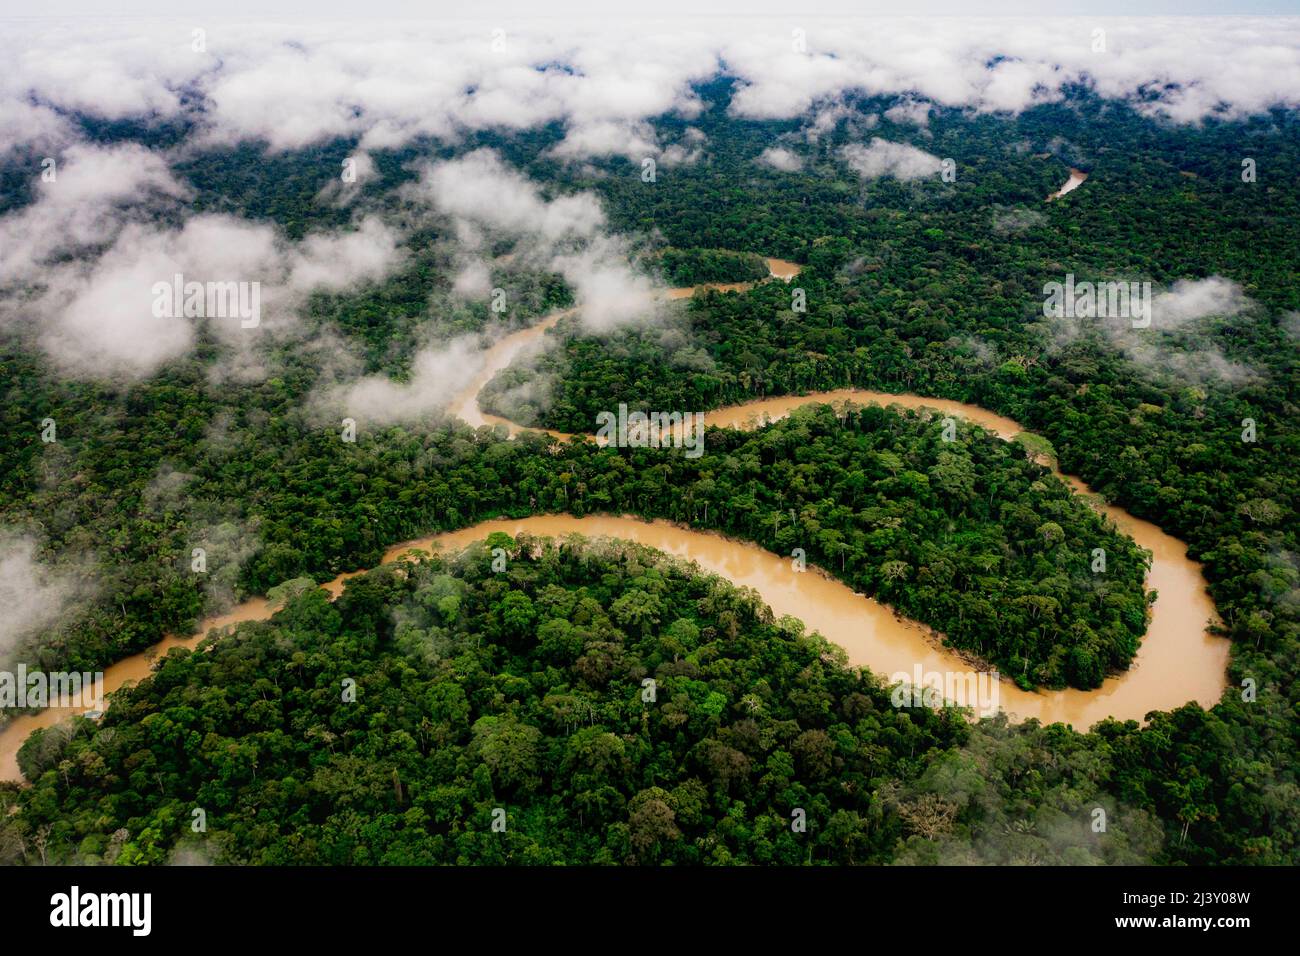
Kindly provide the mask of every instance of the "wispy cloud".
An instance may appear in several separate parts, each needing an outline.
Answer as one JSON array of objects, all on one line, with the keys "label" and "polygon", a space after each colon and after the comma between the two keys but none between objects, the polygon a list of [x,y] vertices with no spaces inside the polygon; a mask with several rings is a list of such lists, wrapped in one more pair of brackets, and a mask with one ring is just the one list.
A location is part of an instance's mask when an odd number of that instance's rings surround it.
[{"label": "wispy cloud", "polygon": [[[547,198],[538,187],[490,150],[477,150],[462,157],[426,166],[419,183],[407,189],[408,197],[421,201],[453,220],[467,255],[487,246],[488,237],[511,239],[518,251],[515,264],[560,273],[573,289],[583,324],[592,331],[604,331],[653,315],[655,304],[651,279],[631,268],[628,241],[608,231],[605,214],[599,200],[591,193],[566,194]],[[457,280],[462,290],[483,287],[483,272],[472,265]]]},{"label": "wispy cloud", "polygon": [[942,167],[942,159],[910,145],[874,138],[866,145],[854,143],[843,147],[841,154],[846,163],[863,179],[874,179],[887,176],[902,180],[913,180],[937,175]]},{"label": "wispy cloud", "polygon": [[1092,335],[1098,336],[1134,363],[1150,371],[1197,383],[1218,381],[1239,384],[1256,377],[1253,369],[1230,359],[1209,334],[1208,321],[1235,316],[1254,306],[1237,283],[1218,275],[1198,280],[1178,280],[1167,289],[1152,296],[1149,328],[1134,328],[1132,320],[1124,317],[1058,318],[1050,320],[1050,333],[1055,347],[1060,348]]},{"label": "wispy cloud", "polygon": [[[156,286],[172,284],[178,274],[185,282],[256,283],[262,310],[256,327],[246,327],[237,317],[203,318],[219,339],[241,354],[253,350],[260,332],[290,327],[306,295],[316,289],[337,291],[385,276],[403,257],[396,232],[374,217],[363,218],[352,231],[312,235],[291,243],[275,227],[222,215],[194,215],[178,226],[134,221],[134,217],[93,216],[94,211],[108,204],[99,193],[68,210],[66,218],[79,219],[76,208],[90,211],[93,221],[82,223],[83,239],[113,237],[100,255],[54,258],[67,244],[57,238],[32,244],[12,275],[25,278],[32,288],[0,307],[0,320],[21,332],[36,318],[35,338],[57,367],[69,375],[103,379],[132,379],[150,374],[163,364],[186,354],[196,342],[198,320],[192,317],[155,314]],[[65,207],[61,193],[56,201],[44,198],[34,206],[0,219],[0,233],[20,231],[30,215],[39,220],[47,209],[54,224],[37,227],[39,237],[55,230]],[[251,367],[245,354],[240,365]]]},{"label": "wispy cloud", "polygon": [[9,529],[0,528],[0,605],[5,611],[0,617],[0,664],[9,661],[22,640],[40,628],[54,624],[66,610],[90,595],[94,588],[93,575],[88,568],[54,567],[40,560],[36,539]]},{"label": "wispy cloud", "polygon": [[779,171],[786,172],[796,172],[802,169],[803,161],[799,154],[782,147],[771,147],[763,151],[758,158],[759,162]]}]

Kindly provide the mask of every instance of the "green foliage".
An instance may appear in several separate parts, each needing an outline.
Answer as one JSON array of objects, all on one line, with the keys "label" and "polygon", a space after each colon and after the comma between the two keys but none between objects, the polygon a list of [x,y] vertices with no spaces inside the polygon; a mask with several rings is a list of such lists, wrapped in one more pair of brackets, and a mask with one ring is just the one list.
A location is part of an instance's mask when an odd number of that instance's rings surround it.
[{"label": "green foliage", "polygon": [[[470,134],[458,150],[492,146],[552,192],[599,190],[613,228],[666,242],[690,277],[731,278],[757,253],[802,261],[808,312],[791,312],[790,286],[770,281],[745,294],[699,294],[662,325],[592,339],[561,322],[555,351],[497,378],[492,399],[514,419],[583,431],[620,399],[642,408],[709,409],[759,396],[854,386],[970,401],[1019,420],[1100,493],[1184,540],[1204,568],[1234,650],[1229,693],[1210,713],[1193,707],[1088,732],[987,722],[939,741],[931,716],[909,712],[856,735],[853,746],[882,747],[859,772],[870,797],[823,785],[845,759],[837,724],[782,708],[770,741],[756,749],[722,732],[741,722],[726,674],[672,673],[695,751],[666,776],[619,777],[651,766],[640,729],[614,720],[611,687],[639,701],[625,671],[657,653],[677,667],[709,667],[721,619],[638,582],[592,597],[602,578],[513,584],[503,594],[457,570],[407,585],[379,576],[333,607],[313,592],[291,597],[274,625],[249,627],[236,642],[174,663],[105,722],[32,735],[19,759],[35,787],[21,795],[2,787],[0,860],[97,859],[151,863],[183,851],[191,783],[220,790],[209,854],[236,859],[343,859],[360,862],[424,860],[767,861],[882,860],[1296,862],[1300,625],[1297,348],[1300,194],[1276,177],[1239,182],[1243,151],[1271,170],[1300,166],[1297,118],[1289,113],[1190,128],[1160,124],[1082,91],[1014,118],[934,110],[926,140],[883,117],[874,132],[958,160],[957,182],[857,180],[836,154],[854,136],[844,123],[813,143],[791,138],[805,165],[795,174],[765,169],[755,157],[798,124],[742,121],[728,114],[729,82],[701,86],[708,161],[665,168],[651,189],[625,159],[568,167],[548,155],[563,129]],[[627,511],[729,532],[785,553],[799,545],[820,565],[1032,683],[1090,685],[1129,660],[1143,628],[1139,554],[1014,448],[961,429],[957,449],[938,444],[934,422],[875,410],[837,417],[824,408],[752,435],[710,433],[702,459],[515,440],[429,420],[363,433],[353,446],[303,412],[324,378],[316,355],[270,345],[267,380],[232,388],[209,375],[225,346],[204,335],[197,353],[129,386],[58,380],[12,324],[0,341],[0,521],[39,540],[42,560],[76,570],[87,554],[97,559],[95,597],[17,649],[31,666],[93,669],[191,626],[202,614],[289,581],[373,565],[392,542],[502,514]],[[417,345],[491,329],[498,316],[452,293],[452,231],[436,221],[411,238],[406,266],[388,281],[308,303],[309,328],[345,337],[371,370],[404,376]],[[1066,342],[1042,318],[1040,288],[1065,273],[1173,280],[1219,275],[1238,282],[1255,305],[1172,333],[1154,331],[1145,357],[1088,331]],[[179,170],[197,189],[199,208],[273,220],[292,237],[344,225],[351,214],[316,198],[354,143],[270,156],[254,148],[188,153]],[[365,669],[429,685],[416,706],[396,690],[358,726],[334,722],[337,676]],[[512,327],[571,300],[557,276],[520,271],[494,246],[490,277],[509,283]],[[452,151],[425,143],[373,154],[380,172],[361,200],[385,211],[419,159]],[[544,705],[572,717],[573,751],[551,752],[558,726],[529,720],[536,668],[576,687]],[[487,830],[495,786],[530,803],[515,844]],[[87,126],[93,137],[170,146],[185,132],[120,123]],[[1125,838],[1084,843],[1079,816],[1093,806],[1116,807]],[[760,641],[751,697],[794,678]],[[1101,595],[1082,572],[1091,546],[1104,546],[1118,575]],[[1050,206],[1041,202],[1085,156],[1091,176],[1085,186]],[[792,843],[787,808],[796,797],[816,821],[807,844]],[[547,827],[574,810],[598,824],[554,845]],[[554,766],[573,778],[602,769],[564,804],[548,788]],[[2,177],[1,209],[31,201],[27,174]],[[768,795],[764,810],[719,801],[721,784]],[[189,572],[190,549],[213,539],[206,578]],[[682,119],[656,122],[662,143],[684,134]],[[794,627],[753,631],[783,649]],[[38,423],[57,419],[59,443],[41,444]],[[522,412],[509,389],[538,384]],[[1242,419],[1258,422],[1259,441],[1241,442]],[[849,109],[879,114],[885,103],[864,98]],[[131,753],[114,751],[111,731],[122,731]],[[433,678],[451,660],[459,680]]]},{"label": "green foliage", "polygon": [[[787,863],[884,862],[902,832],[898,819],[882,812],[873,792],[883,779],[919,773],[926,750],[961,743],[969,731],[955,711],[896,710],[873,677],[842,667],[821,638],[789,635],[754,596],[641,548],[614,543],[535,547],[529,541],[504,582],[474,549],[447,564],[435,559],[349,581],[328,637],[309,623],[320,606],[320,592],[300,593],[269,623],[248,624],[196,652],[174,651],[150,679],[118,697],[103,725],[62,741],[49,770],[19,796],[20,813],[9,832],[45,832],[58,861],[162,863],[181,846],[217,861],[277,864],[522,863]],[[385,609],[405,622],[398,642],[378,636],[357,590],[378,594]],[[522,606],[538,609],[536,623],[497,643],[482,638]],[[638,613],[626,629],[619,617],[652,593],[674,622],[661,628]],[[430,608],[452,582],[460,592],[461,612],[450,625]],[[780,767],[787,751],[815,769],[815,780],[799,783]],[[558,662],[548,644],[559,633],[574,635],[573,656]],[[207,829],[193,845],[192,809],[205,809]],[[348,676],[357,680],[356,702],[344,703],[337,689]],[[790,829],[795,807],[808,811],[807,833]],[[654,702],[641,698],[646,676],[658,683]],[[506,831],[492,830],[495,809],[505,810]]]},{"label": "green foliage", "polygon": [[759,255],[719,249],[679,249],[669,248],[662,250],[655,258],[669,286],[682,287],[714,282],[729,283],[753,281],[765,278],[770,274],[765,260]]}]

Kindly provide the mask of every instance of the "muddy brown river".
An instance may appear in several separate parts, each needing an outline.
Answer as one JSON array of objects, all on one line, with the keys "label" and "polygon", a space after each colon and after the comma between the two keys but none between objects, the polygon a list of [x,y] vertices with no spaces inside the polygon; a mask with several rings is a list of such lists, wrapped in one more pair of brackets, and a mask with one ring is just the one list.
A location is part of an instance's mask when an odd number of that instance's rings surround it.
[{"label": "muddy brown river", "polygon": [[1086,181],[1088,177],[1088,173],[1071,167],[1069,176],[1065,184],[1058,190],[1048,196],[1046,201],[1050,202],[1067,194],[1076,189]]},{"label": "muddy brown river", "polygon": [[[557,537],[573,534],[624,539],[697,563],[703,570],[756,590],[778,616],[790,614],[847,651],[849,662],[888,677],[900,672],[968,673],[971,665],[940,645],[939,636],[813,568],[798,574],[790,560],[753,545],[661,521],[649,522],[632,517],[545,515],[519,520],[496,520],[393,547],[384,557],[387,563],[413,549],[454,551],[495,531]],[[1170,710],[1193,700],[1206,708],[1217,702],[1225,687],[1229,642],[1207,631],[1217,619],[1199,564],[1188,559],[1185,546],[1155,526],[1093,497],[1093,505],[1153,556],[1147,585],[1158,592],[1146,636],[1130,668],[1093,691],[1025,692],[1006,680],[998,682],[998,703],[1014,719],[1037,718],[1045,722],[1062,721],[1083,730],[1105,717],[1142,720],[1152,710]],[[851,402],[929,409],[979,424],[1007,441],[1024,430],[1016,422],[978,407],[945,400],[853,389],[767,399],[706,413],[706,425],[751,429],[805,404]],[[173,647],[197,645],[211,629],[269,617],[273,610],[264,598],[255,598],[220,616],[203,621],[196,635],[166,638],[147,652],[120,661],[105,670],[105,693],[148,676],[155,660]],[[488,349],[480,378],[450,406],[471,425],[502,424],[517,432],[513,424],[483,413],[477,406],[476,393],[498,371],[540,338],[561,316],[556,314]],[[52,725],[80,709],[51,709],[15,719],[0,734],[0,780],[21,780],[15,756],[31,730]],[[799,267],[771,259],[773,274],[788,279]],[[353,571],[323,586],[336,597]],[[1081,494],[1092,495],[1080,480],[1062,475]]]}]

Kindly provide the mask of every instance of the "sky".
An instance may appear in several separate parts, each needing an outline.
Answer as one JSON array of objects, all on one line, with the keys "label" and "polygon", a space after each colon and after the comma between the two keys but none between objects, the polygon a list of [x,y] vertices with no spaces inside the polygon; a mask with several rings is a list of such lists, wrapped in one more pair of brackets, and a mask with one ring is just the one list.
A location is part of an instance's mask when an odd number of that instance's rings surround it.
[{"label": "sky", "polygon": [[46,0],[36,5],[27,0],[0,0],[0,17],[137,15],[169,17],[194,16],[307,18],[312,20],[392,17],[430,19],[463,19],[468,9],[472,18],[535,19],[539,18],[660,19],[725,16],[749,19],[758,16],[794,17],[892,15],[1015,16],[1084,16],[1253,15],[1300,14],[1300,0],[910,0],[905,5],[893,0],[656,0],[652,3],[617,3],[609,0],[481,0],[471,5],[441,0],[261,0]]}]

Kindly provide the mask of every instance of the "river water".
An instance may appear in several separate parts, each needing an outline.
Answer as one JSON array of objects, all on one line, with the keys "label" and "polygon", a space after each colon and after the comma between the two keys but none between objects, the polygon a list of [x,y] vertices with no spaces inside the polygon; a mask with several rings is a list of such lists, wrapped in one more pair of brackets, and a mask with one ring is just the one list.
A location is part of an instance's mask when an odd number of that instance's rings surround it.
[{"label": "river water", "polygon": [[[391,562],[413,548],[456,550],[495,531],[557,537],[575,533],[629,540],[697,563],[702,569],[756,590],[779,617],[790,614],[847,651],[850,663],[889,677],[895,674],[969,672],[971,665],[940,645],[937,635],[813,568],[796,573],[790,560],[753,545],[661,521],[649,522],[632,517],[545,515],[519,520],[492,521],[394,547],[384,557]],[[1153,525],[1093,497],[1093,505],[1153,556],[1147,586],[1158,591],[1147,633],[1130,668],[1093,691],[1026,692],[1004,679],[997,684],[998,703],[1013,719],[1037,718],[1045,722],[1062,721],[1083,730],[1104,717],[1142,720],[1149,711],[1173,709],[1192,700],[1207,708],[1217,702],[1226,684],[1229,642],[1209,633],[1207,625],[1218,620],[1199,564],[1187,558],[1185,545]],[[978,407],[947,400],[843,388],[805,396],[783,396],[706,412],[706,425],[747,429],[778,419],[804,404],[853,402],[930,409],[975,423],[1008,440],[1023,430],[1016,422]],[[203,621],[197,634],[182,638],[170,636],[145,653],[126,658],[105,670],[105,694],[148,675],[156,658],[176,646],[194,647],[211,629],[269,617],[273,610],[263,598],[254,598],[220,616]],[[563,316],[558,314],[496,343],[484,356],[484,368],[473,385],[450,405],[470,425],[503,424],[516,433],[519,428],[478,408],[477,391]],[[53,708],[13,720],[0,734],[0,780],[20,780],[16,752],[32,730],[54,724],[77,710]],[[774,276],[789,279],[799,267],[770,259]],[[336,597],[352,571],[323,586]],[[1093,494],[1079,479],[1062,475],[1080,494]]]},{"label": "river water", "polygon": [[1088,173],[1071,167],[1067,181],[1062,187],[1047,198],[1048,202],[1061,197],[1079,187],[1088,177]]}]

